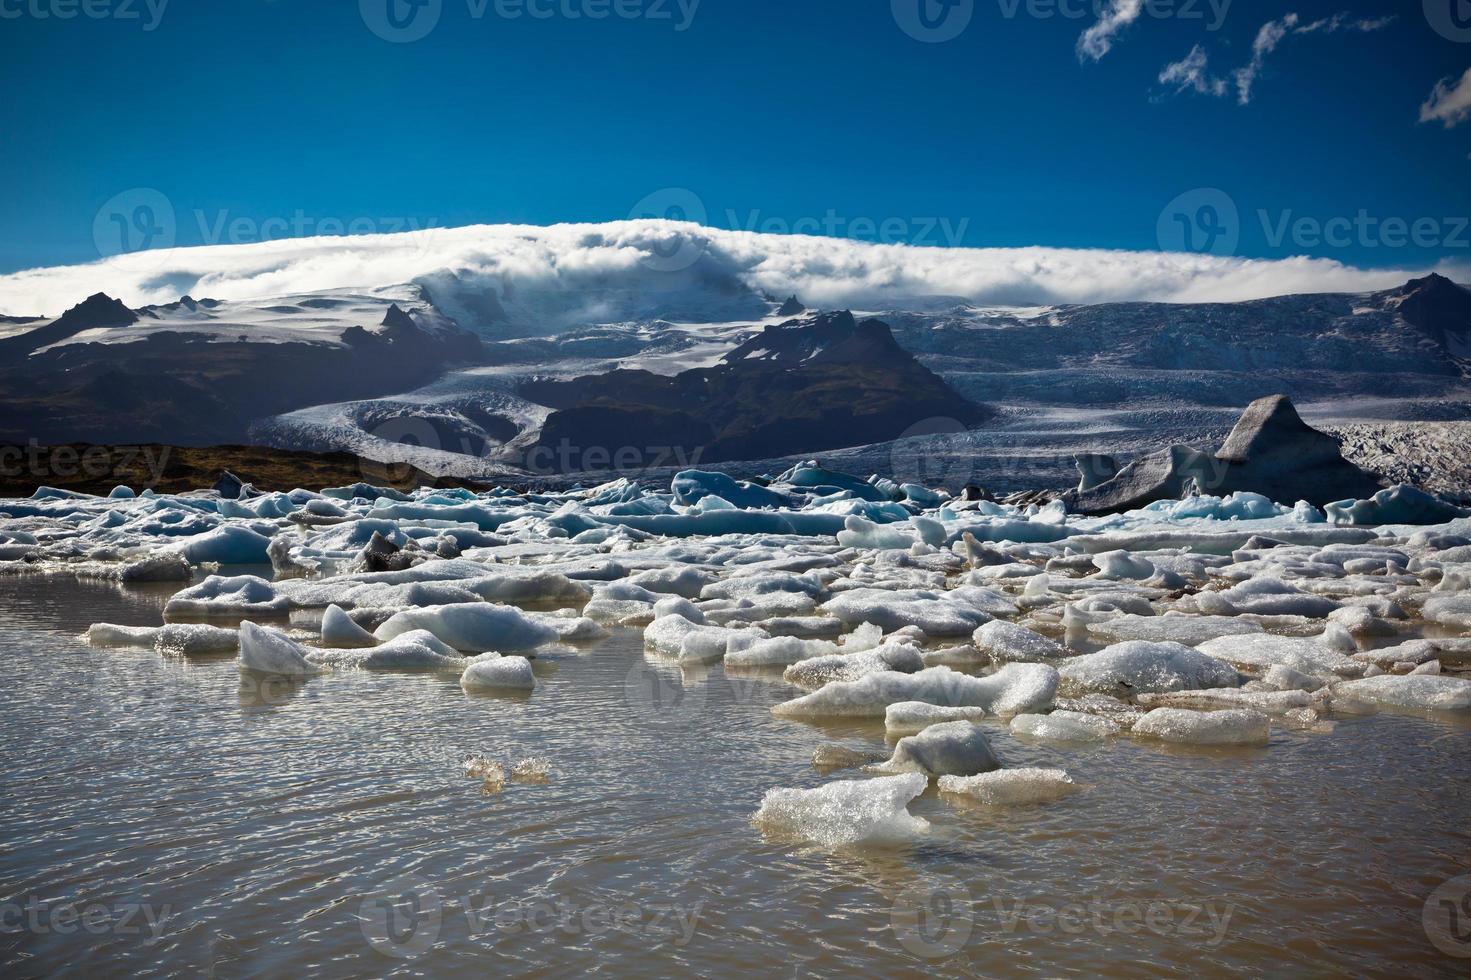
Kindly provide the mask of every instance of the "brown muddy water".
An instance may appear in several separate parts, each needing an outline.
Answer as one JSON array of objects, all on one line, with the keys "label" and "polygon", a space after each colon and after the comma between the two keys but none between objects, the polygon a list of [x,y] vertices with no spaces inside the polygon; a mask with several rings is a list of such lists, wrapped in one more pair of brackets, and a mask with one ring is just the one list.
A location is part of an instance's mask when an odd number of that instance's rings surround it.
[{"label": "brown muddy water", "polygon": [[[466,696],[451,675],[339,673],[298,685],[243,680],[232,659],[177,661],[143,650],[92,650],[77,638],[94,620],[156,626],[167,593],[37,579],[0,579],[0,651],[7,668],[0,694],[0,962],[5,976],[443,976],[904,975],[959,976],[1467,975],[1471,951],[1471,865],[1471,724],[1388,713],[1341,718],[1331,735],[1276,731],[1266,749],[1173,751],[1130,741],[1075,749],[1024,743],[992,723],[989,734],[1004,765],[1063,767],[1089,790],[1048,806],[988,810],[927,794],[910,807],[933,824],[928,836],[904,848],[830,853],[766,837],[749,822],[766,789],[861,776],[814,771],[809,760],[820,743],[883,749],[882,726],[819,727],[772,718],[768,707],[792,695],[780,680],[691,674],[645,659],[637,631],[537,662],[540,689],[520,699]],[[532,757],[551,763],[550,780],[490,786],[462,771],[470,752],[511,765]]]}]

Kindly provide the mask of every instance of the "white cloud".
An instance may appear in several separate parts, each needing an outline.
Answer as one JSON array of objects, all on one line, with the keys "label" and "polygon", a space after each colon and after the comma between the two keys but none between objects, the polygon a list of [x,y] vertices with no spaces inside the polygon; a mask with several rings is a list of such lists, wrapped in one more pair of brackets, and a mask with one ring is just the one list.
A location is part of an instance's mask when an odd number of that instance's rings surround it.
[{"label": "white cloud", "polygon": [[1239,104],[1246,105],[1250,103],[1252,86],[1263,68],[1266,57],[1273,52],[1281,41],[1299,21],[1298,14],[1290,13],[1281,20],[1268,22],[1261,27],[1253,44],[1251,61],[1233,74],[1237,90]]},{"label": "white cloud", "polygon": [[1446,78],[1437,83],[1431,94],[1420,110],[1420,122],[1441,121],[1448,130],[1471,119],[1471,68],[1460,79]]},{"label": "white cloud", "polygon": [[1080,60],[1090,59],[1097,62],[1111,50],[1115,38],[1142,15],[1145,0],[1110,0],[1109,6],[1101,12],[1099,21],[1084,31],[1077,43],[1077,52]]},{"label": "white cloud", "polygon": [[1158,77],[1159,83],[1176,85],[1176,92],[1189,89],[1201,94],[1224,96],[1228,87],[1225,79],[1211,76],[1208,72],[1208,58],[1204,48],[1197,44],[1184,59],[1166,66]]},{"label": "white cloud", "polygon": [[1297,28],[1293,33],[1304,34],[1321,32],[1330,33],[1346,30],[1368,33],[1382,29],[1397,19],[1395,15],[1378,18],[1357,18],[1346,12],[1341,12],[1329,18],[1325,18]]},{"label": "white cloud", "polygon": [[[645,318],[740,319],[754,292],[780,297],[795,293],[810,306],[883,310],[914,303],[917,297],[951,297],[933,302],[1011,305],[1151,300],[1171,302],[1235,301],[1301,292],[1367,291],[1395,286],[1430,269],[1358,269],[1332,260],[1301,257],[1267,260],[1156,252],[1046,248],[969,249],[872,244],[840,239],[721,230],[658,219],[594,224],[537,226],[477,226],[386,235],[314,238],[133,253],[84,265],[31,270],[0,277],[0,310],[12,314],[56,314],[101,290],[133,306],[174,301],[182,294],[226,300],[262,299],[332,289],[375,287],[422,280],[453,315],[483,307],[478,301],[494,291],[518,328],[549,334],[583,323]],[[701,258],[677,272],[658,271],[660,258],[682,251]],[[1465,280],[1468,269],[1442,266],[1442,271]]]},{"label": "white cloud", "polygon": [[1368,33],[1382,29],[1395,20],[1394,16],[1371,19],[1359,18],[1345,12],[1303,25],[1298,13],[1289,13],[1279,20],[1269,21],[1260,28],[1254,40],[1251,60],[1232,73],[1229,80],[1207,74],[1207,54],[1198,44],[1186,58],[1166,66],[1158,77],[1161,84],[1175,84],[1177,93],[1188,90],[1200,94],[1223,97],[1234,83],[1239,105],[1250,105],[1255,84],[1265,65],[1267,59],[1289,35],[1327,34],[1349,31]]}]

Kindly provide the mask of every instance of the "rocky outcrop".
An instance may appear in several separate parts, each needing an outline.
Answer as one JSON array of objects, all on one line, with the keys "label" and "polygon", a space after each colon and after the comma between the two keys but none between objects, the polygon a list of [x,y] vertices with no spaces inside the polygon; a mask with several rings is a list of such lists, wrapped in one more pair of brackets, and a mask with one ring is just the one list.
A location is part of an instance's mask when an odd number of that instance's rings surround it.
[{"label": "rocky outcrop", "polygon": [[1093,483],[1092,478],[1105,471],[1109,457],[1089,454],[1076,458],[1083,483],[1063,497],[1072,511],[1087,514],[1106,514],[1136,509],[1152,503],[1200,493],[1222,496],[1237,492],[1255,492],[1286,504],[1304,500],[1318,506],[1343,500],[1368,498],[1383,488],[1382,481],[1344,459],[1336,439],[1305,424],[1286,395],[1276,395],[1252,402],[1219,450],[1213,455],[1180,445],[1140,458],[1118,470],[1114,476]]},{"label": "rocky outcrop", "polygon": [[857,322],[851,313],[841,310],[770,326],[726,355],[720,364],[665,376],[639,370],[621,370],[564,381],[535,380],[521,384],[518,394],[553,410],[544,423],[534,453],[564,470],[606,468],[614,455],[624,456],[620,468],[633,467],[637,449],[669,448],[691,464],[764,459],[875,443],[897,438],[927,420],[950,419],[969,426],[988,419],[990,410],[964,399],[895,342],[887,324],[876,320]]}]

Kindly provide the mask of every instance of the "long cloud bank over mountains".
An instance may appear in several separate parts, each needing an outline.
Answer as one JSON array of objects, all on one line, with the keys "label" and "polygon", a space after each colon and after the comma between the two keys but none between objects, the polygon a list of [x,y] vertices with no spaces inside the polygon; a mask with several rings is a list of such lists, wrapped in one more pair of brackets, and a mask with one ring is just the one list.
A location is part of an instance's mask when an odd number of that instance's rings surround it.
[{"label": "long cloud bank over mountains", "polygon": [[[794,293],[810,306],[879,310],[970,303],[982,305],[1082,304],[1117,301],[1228,302],[1295,293],[1368,291],[1395,286],[1433,269],[1360,269],[1327,259],[1297,258],[1266,260],[1180,253],[1046,248],[950,248],[868,243],[844,239],[731,231],[654,219],[550,226],[476,226],[378,235],[306,238],[131,253],[83,265],[30,270],[0,277],[0,313],[55,316],[92,293],[105,292],[132,306],[171,302],[186,294],[225,300],[265,299],[326,290],[422,283],[436,304],[477,330],[549,333],[587,323],[659,317],[697,321],[746,318],[762,312],[761,295],[781,297]],[[1444,264],[1438,270],[1464,281],[1467,269]]]}]

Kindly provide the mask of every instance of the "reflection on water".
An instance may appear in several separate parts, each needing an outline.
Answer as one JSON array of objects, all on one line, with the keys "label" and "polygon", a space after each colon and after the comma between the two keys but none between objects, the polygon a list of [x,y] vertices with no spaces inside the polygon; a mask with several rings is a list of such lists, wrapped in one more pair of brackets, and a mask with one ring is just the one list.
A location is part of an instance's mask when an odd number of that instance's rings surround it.
[{"label": "reflection on water", "polygon": [[[849,722],[825,727],[772,719],[768,707],[793,693],[778,677],[681,668],[643,653],[636,632],[549,656],[535,666],[541,686],[532,696],[466,696],[453,675],[339,673],[301,683],[242,677],[231,660],[178,661],[143,650],[91,650],[76,638],[93,621],[156,625],[168,591],[0,579],[0,652],[8,668],[0,699],[5,765],[0,771],[0,957],[8,976],[134,971],[196,975],[568,975],[586,970],[661,975],[886,973],[1188,976],[1271,970],[1465,975],[1428,940],[1421,918],[1427,897],[1446,880],[1471,871],[1471,731],[1465,724],[1386,714],[1344,717],[1330,736],[1278,731],[1267,749],[1204,752],[1131,743],[1071,748],[1025,744],[992,725],[993,744],[1006,765],[1062,766],[1089,790],[1050,806],[996,810],[927,793],[911,809],[933,823],[931,835],[910,848],[834,854],[763,837],[749,822],[765,790],[859,776],[812,769],[812,750],[831,741],[866,751],[885,747],[881,725]],[[504,765],[545,758],[553,769],[545,783],[507,778],[494,793],[464,771],[471,753]]]}]

